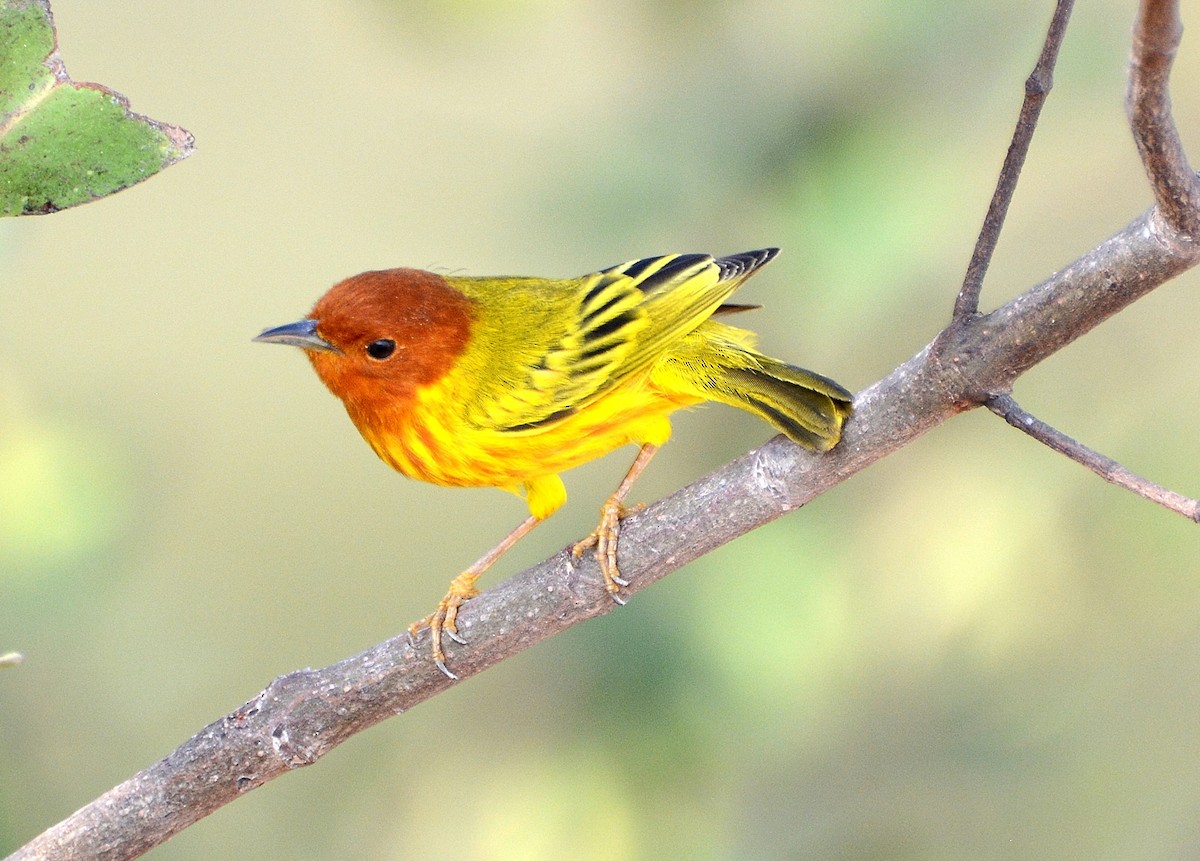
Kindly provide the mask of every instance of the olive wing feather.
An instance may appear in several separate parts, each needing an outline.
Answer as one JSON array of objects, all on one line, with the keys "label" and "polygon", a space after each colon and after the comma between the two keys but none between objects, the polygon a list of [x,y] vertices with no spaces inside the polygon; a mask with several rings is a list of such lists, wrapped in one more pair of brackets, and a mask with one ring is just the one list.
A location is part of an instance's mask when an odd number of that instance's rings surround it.
[{"label": "olive wing feather", "polygon": [[[703,254],[676,254],[633,260],[569,282],[519,278],[487,280],[503,282],[503,289],[488,293],[489,304],[502,303],[501,312],[479,320],[478,342],[487,344],[467,363],[481,365],[469,376],[479,381],[475,397],[466,399],[469,421],[478,426],[514,432],[532,430],[547,426],[577,411],[636,374],[646,371],[679,340],[713,314],[751,273],[774,256],[775,248],[717,259]],[[480,287],[484,279],[461,279],[468,296]],[[519,325],[503,325],[504,321],[520,320]]]}]

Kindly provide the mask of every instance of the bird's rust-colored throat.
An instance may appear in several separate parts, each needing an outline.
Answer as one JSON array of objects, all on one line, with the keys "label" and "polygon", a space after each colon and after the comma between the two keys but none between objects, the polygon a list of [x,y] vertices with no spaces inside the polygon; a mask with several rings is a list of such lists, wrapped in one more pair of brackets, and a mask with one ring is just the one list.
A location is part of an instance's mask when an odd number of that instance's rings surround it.
[{"label": "bird's rust-colored throat", "polygon": [[[344,401],[351,412],[366,417],[411,401],[418,387],[429,385],[445,377],[468,344],[474,312],[472,301],[440,275],[417,269],[399,268],[361,273],[336,284],[315,305],[309,317],[316,320],[319,335],[342,352],[308,352],[316,372],[331,391]],[[373,358],[368,346],[385,339],[395,343],[395,352],[384,360]]]}]

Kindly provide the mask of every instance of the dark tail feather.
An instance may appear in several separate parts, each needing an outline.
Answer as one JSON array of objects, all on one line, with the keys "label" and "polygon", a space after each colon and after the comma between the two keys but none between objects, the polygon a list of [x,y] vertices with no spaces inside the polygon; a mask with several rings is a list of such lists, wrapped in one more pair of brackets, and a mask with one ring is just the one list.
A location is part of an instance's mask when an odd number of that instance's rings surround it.
[{"label": "dark tail feather", "polygon": [[836,383],[821,375],[777,361],[764,358],[759,368],[736,368],[723,370],[721,391],[727,403],[757,414],[798,444],[820,451],[829,450],[839,441],[844,420],[852,413],[852,394]]},{"label": "dark tail feather", "polygon": [[747,311],[760,309],[762,305],[747,304],[723,303],[714,310],[711,316],[718,316],[737,313],[741,313]]}]

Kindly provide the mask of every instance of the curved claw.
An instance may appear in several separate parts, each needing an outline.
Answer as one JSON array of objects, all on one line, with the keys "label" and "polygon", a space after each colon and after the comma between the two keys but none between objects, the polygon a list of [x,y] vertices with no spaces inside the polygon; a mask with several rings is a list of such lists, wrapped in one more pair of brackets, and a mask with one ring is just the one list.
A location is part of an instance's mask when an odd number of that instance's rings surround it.
[{"label": "curved claw", "polygon": [[415,633],[424,626],[431,629],[432,655],[436,667],[449,679],[458,680],[458,676],[447,667],[442,646],[443,634],[456,643],[466,646],[468,641],[458,634],[456,620],[459,607],[466,601],[478,595],[479,591],[475,587],[476,580],[502,555],[539,523],[540,519],[531,514],[495,547],[478,560],[475,564],[452,580],[447,593],[439,603],[434,612],[424,619],[409,627],[410,643],[415,643]]},{"label": "curved claw", "polygon": [[466,645],[467,641],[457,632],[456,620],[459,607],[468,599],[478,594],[473,584],[479,575],[469,571],[452,581],[449,592],[439,603],[435,611],[425,618],[412,624],[408,630],[410,644],[415,646],[417,633],[421,628],[428,627],[431,633],[431,652],[435,663],[439,670],[450,679],[458,680],[458,676],[448,669],[445,662],[446,658],[442,645],[444,636],[461,645]]},{"label": "curved claw", "polygon": [[445,626],[446,622],[444,608],[440,607],[427,621],[431,630],[432,652],[435,664],[442,673],[452,680],[458,680],[459,677],[448,668],[445,662],[445,656],[442,646],[442,637],[445,633],[455,640],[461,642],[456,633]]},{"label": "curved claw", "polygon": [[617,557],[621,521],[628,516],[639,512],[646,507],[642,503],[632,506],[624,506],[617,498],[609,498],[601,508],[601,519],[596,528],[586,537],[572,547],[572,555],[578,557],[586,550],[594,546],[606,589],[615,602],[622,605],[627,602],[618,595],[619,588],[629,586],[630,581],[620,575]]}]

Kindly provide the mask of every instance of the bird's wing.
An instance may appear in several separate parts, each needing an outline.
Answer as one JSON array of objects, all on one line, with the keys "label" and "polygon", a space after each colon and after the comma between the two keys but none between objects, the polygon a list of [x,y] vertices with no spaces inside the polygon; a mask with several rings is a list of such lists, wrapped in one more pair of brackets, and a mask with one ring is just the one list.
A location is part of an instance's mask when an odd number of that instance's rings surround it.
[{"label": "bird's wing", "polygon": [[523,348],[502,350],[507,373],[487,373],[467,416],[476,425],[517,432],[542,427],[579,410],[631,376],[650,367],[671,345],[709,317],[749,274],[775,255],[774,249],[717,259],[701,254],[668,255],[630,261],[566,283],[513,280],[508,295],[542,320],[531,328]]}]

